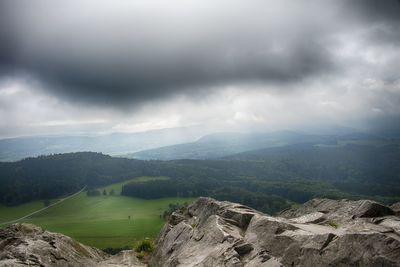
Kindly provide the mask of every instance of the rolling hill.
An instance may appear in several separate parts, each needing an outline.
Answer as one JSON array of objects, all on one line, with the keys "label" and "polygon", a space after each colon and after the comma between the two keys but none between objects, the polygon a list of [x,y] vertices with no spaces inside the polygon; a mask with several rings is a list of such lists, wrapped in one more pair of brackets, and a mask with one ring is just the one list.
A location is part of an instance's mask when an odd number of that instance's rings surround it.
[{"label": "rolling hill", "polygon": [[335,145],[342,140],[347,141],[367,141],[371,143],[374,140],[379,141],[384,139],[374,135],[356,132],[339,135],[329,134],[309,134],[291,131],[276,131],[278,132],[262,133],[222,133],[207,135],[195,142],[173,145],[136,152],[127,156],[138,159],[151,160],[164,160],[187,159],[214,159],[237,153],[271,147],[277,147],[301,143],[305,143],[331,145]]},{"label": "rolling hill", "polygon": [[0,161],[14,161],[29,157],[59,153],[65,153],[85,151],[100,152],[116,156],[151,148],[188,142],[198,139],[201,135],[199,130],[194,127],[189,128],[174,128],[135,133],[119,133],[91,136],[45,136],[23,137],[4,139],[0,139]]}]

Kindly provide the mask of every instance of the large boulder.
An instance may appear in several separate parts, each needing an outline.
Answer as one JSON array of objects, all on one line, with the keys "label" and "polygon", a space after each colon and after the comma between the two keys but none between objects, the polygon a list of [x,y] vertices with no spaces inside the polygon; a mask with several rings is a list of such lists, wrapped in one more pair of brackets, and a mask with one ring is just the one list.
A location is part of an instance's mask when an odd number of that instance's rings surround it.
[{"label": "large boulder", "polygon": [[326,214],[325,218],[342,222],[346,222],[351,221],[356,218],[374,218],[392,215],[396,214],[392,209],[377,202],[369,200],[364,200],[352,201],[344,199],[340,200],[322,199],[313,199],[303,204],[300,208],[295,209],[291,209],[283,211],[279,215],[286,218],[293,218],[310,214],[316,212]]},{"label": "large boulder", "polygon": [[400,266],[400,237],[399,233],[400,219],[394,215],[393,210],[376,202],[368,201],[331,200],[321,199],[312,200],[297,210],[287,210],[278,217],[273,217],[259,212],[245,206],[229,202],[216,201],[210,198],[201,198],[179,214],[175,214],[172,220],[164,226],[158,238],[156,250],[151,261],[151,266],[335,266]]},{"label": "large boulder", "polygon": [[111,257],[98,249],[86,246],[64,235],[45,231],[39,227],[28,224],[15,224],[0,230],[0,267],[36,266],[45,267],[89,267],[93,266],[110,267],[123,267],[121,266],[130,267],[143,266],[135,256],[133,252],[122,252],[118,255]]}]

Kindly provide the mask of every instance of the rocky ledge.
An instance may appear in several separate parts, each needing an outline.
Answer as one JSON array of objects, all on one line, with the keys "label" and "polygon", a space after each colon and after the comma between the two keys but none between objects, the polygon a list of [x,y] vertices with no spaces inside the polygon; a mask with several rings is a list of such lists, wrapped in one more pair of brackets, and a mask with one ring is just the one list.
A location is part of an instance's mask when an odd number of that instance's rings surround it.
[{"label": "rocky ledge", "polygon": [[[157,247],[149,266],[227,266],[231,267],[248,266],[368,266],[400,266],[400,221],[398,204],[388,207],[372,201],[365,200],[355,201],[343,200],[313,199],[297,209],[287,210],[275,217],[264,214],[245,206],[229,202],[223,202],[208,198],[201,198],[187,208],[173,213],[161,231],[157,241]],[[117,255],[110,256],[97,249],[83,245],[64,235],[49,232],[33,225],[16,224],[0,230],[0,267],[9,266],[71,266],[130,267],[143,266],[131,251],[124,251]]]},{"label": "rocky ledge", "polygon": [[39,227],[27,224],[14,224],[4,229],[0,229],[0,267],[38,266],[43,267],[99,267],[136,267],[143,266],[135,256],[133,251],[123,251],[116,255],[111,257],[100,250],[86,246],[64,235],[45,231]]},{"label": "rocky ledge", "polygon": [[201,198],[185,210],[173,213],[169,221],[162,230],[157,241],[157,248],[151,262],[151,266],[263,266],[267,267],[278,266],[400,266],[400,219],[392,209],[376,202],[365,200],[355,201],[343,200],[313,199],[297,209],[287,210],[275,217],[264,214],[245,206],[229,202],[223,202],[208,198]]}]

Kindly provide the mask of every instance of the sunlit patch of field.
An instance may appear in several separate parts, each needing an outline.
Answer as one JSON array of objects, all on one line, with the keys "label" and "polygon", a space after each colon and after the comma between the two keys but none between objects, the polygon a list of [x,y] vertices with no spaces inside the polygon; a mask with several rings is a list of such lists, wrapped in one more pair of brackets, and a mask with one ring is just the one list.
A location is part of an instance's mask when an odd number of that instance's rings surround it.
[{"label": "sunlit patch of field", "polygon": [[[123,184],[134,181],[139,182],[168,179],[167,177],[141,177],[131,180],[99,188],[100,193],[106,190],[107,194],[114,188],[115,195],[104,195],[93,197],[89,197],[83,192],[72,198],[65,201],[29,218],[21,222],[31,223],[38,225],[50,231],[62,233],[72,237],[85,244],[100,248],[132,246],[136,242],[144,238],[149,238],[154,239],[165,222],[161,215],[164,211],[168,209],[168,204],[173,203],[193,202],[194,198],[168,198],[148,200],[123,196],[119,195]],[[43,207],[43,201],[36,201],[13,207],[0,206],[0,222],[6,221],[18,218]]]}]

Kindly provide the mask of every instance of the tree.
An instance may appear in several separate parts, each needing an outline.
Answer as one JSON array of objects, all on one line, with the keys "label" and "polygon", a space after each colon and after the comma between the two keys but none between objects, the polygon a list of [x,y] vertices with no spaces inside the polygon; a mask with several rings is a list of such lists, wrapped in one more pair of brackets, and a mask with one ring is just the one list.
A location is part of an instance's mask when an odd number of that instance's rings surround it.
[{"label": "tree", "polygon": [[100,196],[101,194],[99,190],[88,190],[87,192],[87,196],[90,197]]},{"label": "tree", "polygon": [[104,188],[103,193],[103,195],[106,196],[107,194],[106,190]]},{"label": "tree", "polygon": [[115,195],[115,190],[113,189],[111,189],[109,193],[109,195]]},{"label": "tree", "polygon": [[46,199],[42,201],[44,202],[43,203],[45,207],[48,207],[50,204],[50,200]]}]

